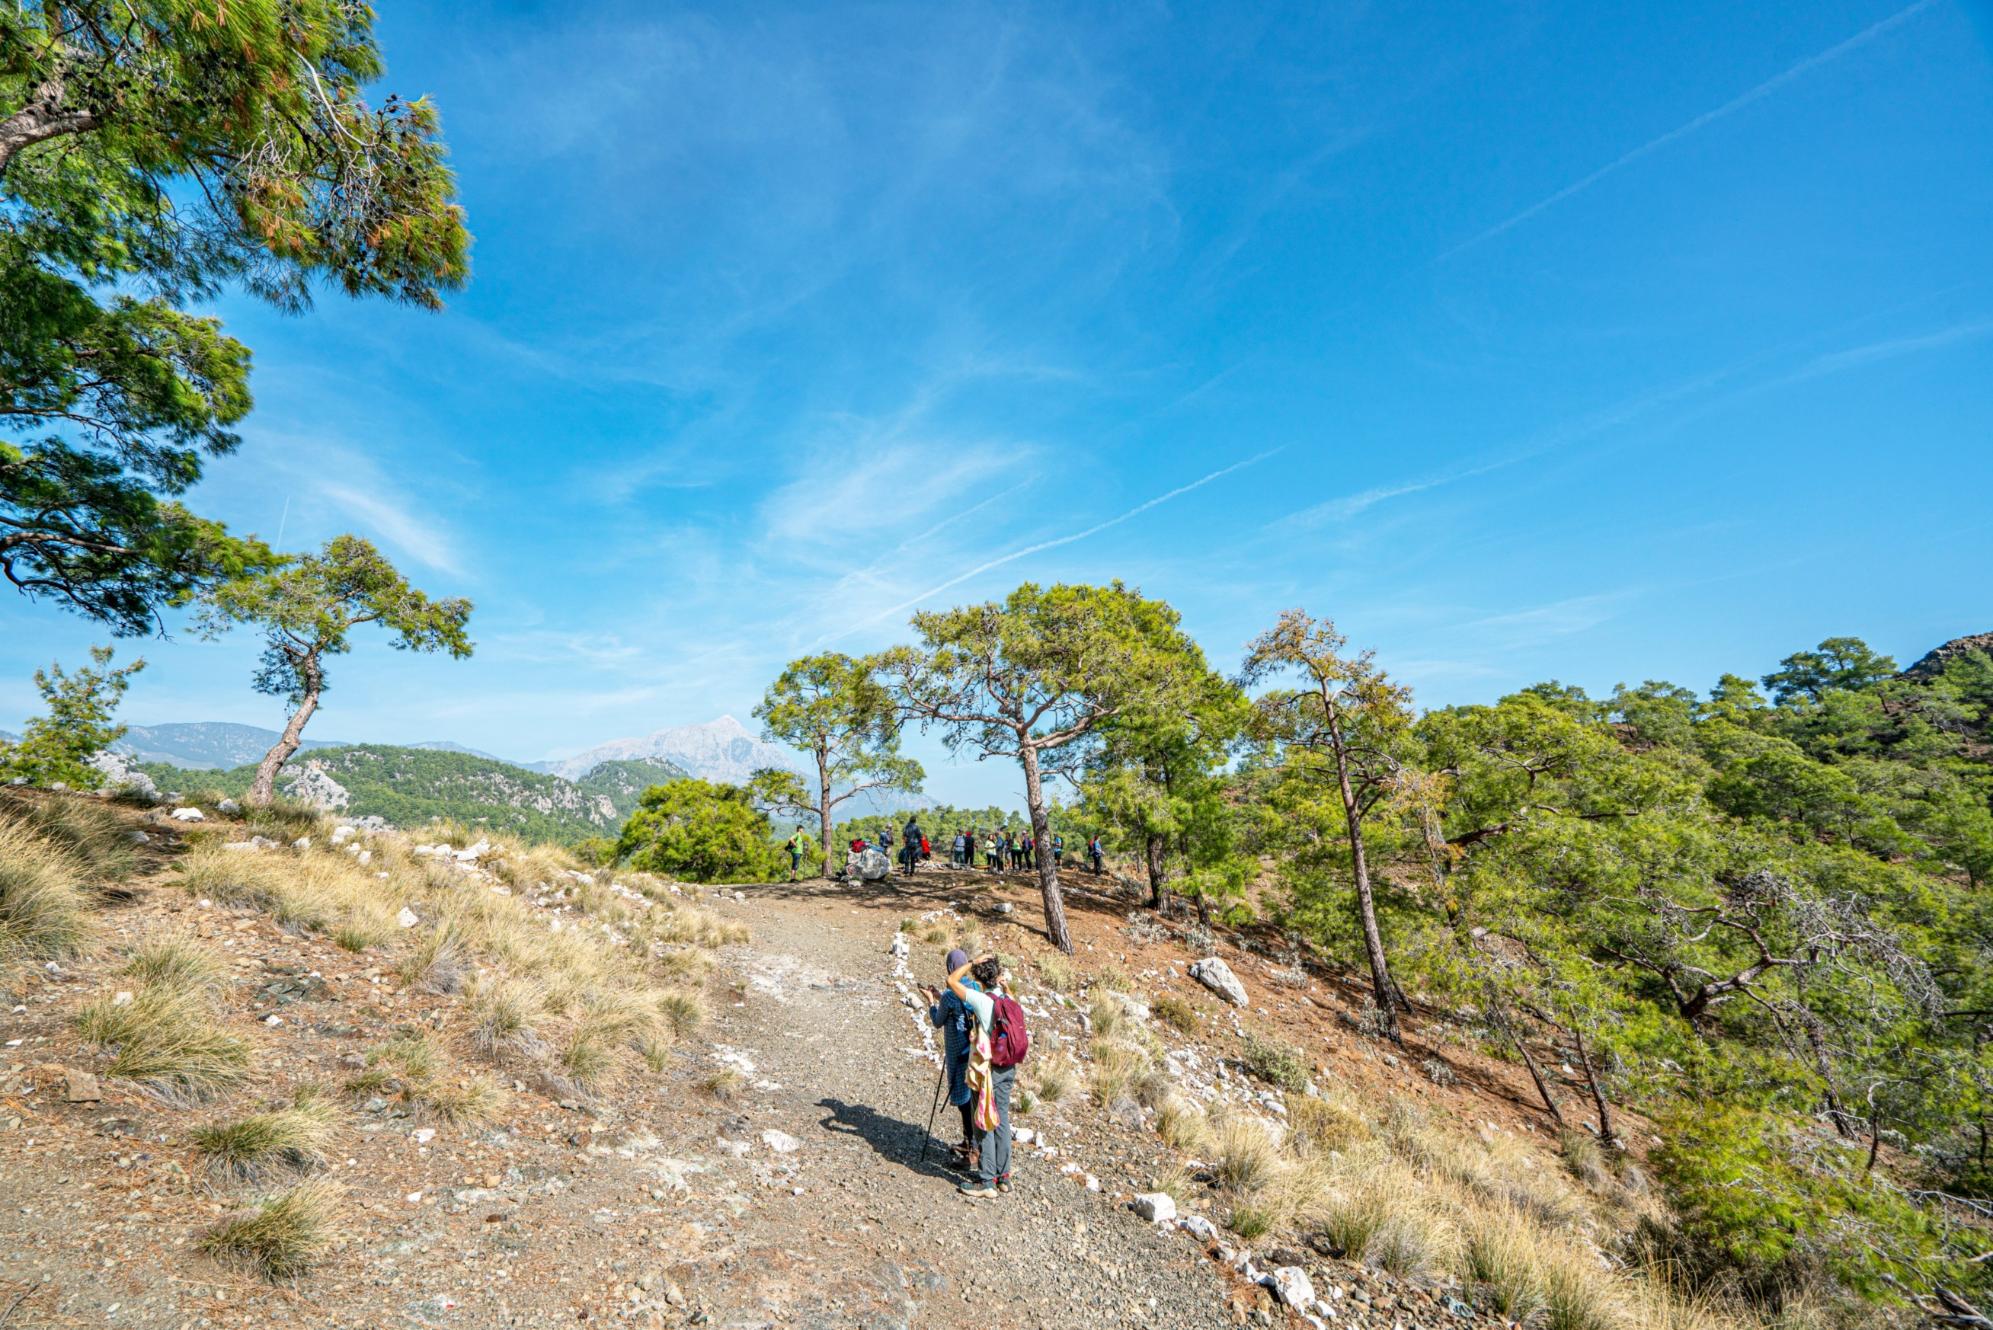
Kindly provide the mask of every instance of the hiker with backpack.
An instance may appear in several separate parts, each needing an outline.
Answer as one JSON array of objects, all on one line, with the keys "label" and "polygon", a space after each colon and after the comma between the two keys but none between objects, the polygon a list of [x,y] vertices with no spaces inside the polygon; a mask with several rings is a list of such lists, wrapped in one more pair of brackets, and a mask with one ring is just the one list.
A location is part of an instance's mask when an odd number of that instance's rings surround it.
[{"label": "hiker with backpack", "polygon": [[1100,836],[1096,833],[1090,840],[1087,848],[1091,861],[1092,872],[1096,875],[1100,875],[1103,871],[1104,850]]},{"label": "hiker with backpack", "polygon": [[920,858],[926,847],[925,838],[915,816],[910,814],[909,818],[902,831],[903,842],[902,859],[907,876],[912,876],[916,869]]},{"label": "hiker with backpack", "polygon": [[[959,1111],[962,1131],[962,1140],[951,1148],[957,1165],[972,1173],[977,1168],[978,1136],[974,1121],[974,1106],[967,1079],[967,1071],[974,1040],[976,1018],[968,1006],[951,991],[945,992],[924,985],[921,989],[929,1004],[928,1013],[930,1024],[944,1031],[943,1057],[948,1089],[948,1102]],[[944,970],[950,972],[969,963],[968,954],[959,947],[948,952]],[[964,985],[980,988],[974,979],[968,979]]]},{"label": "hiker with backpack", "polygon": [[797,828],[785,845],[790,857],[790,879],[792,883],[797,881],[800,863],[804,852],[814,843],[804,835],[802,828]]},{"label": "hiker with backpack", "polygon": [[[1022,1006],[1006,992],[1006,976],[994,954],[987,954],[954,967],[948,977],[949,991],[975,1015],[976,1028],[965,1079],[970,1090],[973,1122],[980,1133],[972,1179],[957,1188],[962,1195],[979,1200],[1010,1192],[1012,1143],[1011,1102],[1018,1070],[1029,1049],[1029,1035]],[[972,973],[979,988],[967,983]]]},{"label": "hiker with backpack", "polygon": [[1050,842],[1055,871],[1063,866],[1063,856],[1065,847],[1063,834],[1059,832],[1053,832]]}]

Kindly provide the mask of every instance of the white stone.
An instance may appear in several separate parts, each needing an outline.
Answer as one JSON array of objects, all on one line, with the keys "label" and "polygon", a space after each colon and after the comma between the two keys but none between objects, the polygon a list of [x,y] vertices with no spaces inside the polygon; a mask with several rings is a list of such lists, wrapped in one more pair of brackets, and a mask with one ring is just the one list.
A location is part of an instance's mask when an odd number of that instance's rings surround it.
[{"label": "white stone", "polygon": [[1174,1199],[1165,1192],[1135,1194],[1130,1207],[1144,1220],[1155,1223],[1167,1223],[1176,1219],[1177,1209]]},{"label": "white stone", "polygon": [[424,1127],[415,1130],[412,1134],[413,1138],[418,1145],[425,1145],[435,1138],[436,1132],[434,1128]]},{"label": "white stone", "polygon": [[114,994],[113,1003],[114,1007],[121,1007],[130,1004],[134,999],[134,992],[121,990]]},{"label": "white stone", "polygon": [[1282,1266],[1273,1270],[1268,1278],[1276,1295],[1283,1304],[1305,1311],[1315,1303],[1315,1293],[1310,1279],[1304,1268],[1297,1266]]},{"label": "white stone", "polygon": [[889,951],[894,957],[904,959],[910,955],[910,946],[905,932],[895,932]]},{"label": "white stone", "polygon": [[357,835],[353,827],[346,825],[341,825],[334,828],[331,834],[331,842],[336,845],[341,844]]},{"label": "white stone", "polygon": [[1180,1216],[1176,1221],[1179,1228],[1190,1233],[1201,1241],[1211,1241],[1217,1238],[1218,1230],[1210,1220],[1202,1216],[1194,1215]]},{"label": "white stone", "polygon": [[218,802],[217,807],[218,811],[224,814],[231,815],[238,813],[240,809],[239,803],[231,798],[224,798]]},{"label": "white stone", "polygon": [[184,822],[197,822],[205,820],[205,816],[200,809],[189,807],[175,808],[169,816],[174,820]]},{"label": "white stone", "polygon": [[399,926],[405,929],[416,926],[420,921],[419,917],[409,908],[405,906],[398,911],[397,920]]},{"label": "white stone", "polygon": [[300,837],[292,842],[292,847],[297,850],[301,851],[310,849],[312,844],[311,838],[307,837]]},{"label": "white stone", "polygon": [[774,1153],[782,1154],[793,1153],[800,1148],[800,1141],[787,1133],[776,1129],[769,1129],[761,1132],[761,1141]]},{"label": "white stone", "polygon": [[1012,1135],[1017,1144],[1029,1145],[1038,1139],[1036,1132],[1030,1128],[1017,1128]]},{"label": "white stone", "polygon": [[1098,1178],[1094,1175],[1090,1174],[1086,1174],[1084,1178],[1084,1185],[1087,1191],[1098,1193],[1101,1189],[1101,1185]]},{"label": "white stone", "polygon": [[1242,1007],[1248,1006],[1248,996],[1244,986],[1223,960],[1215,956],[1209,957],[1192,964],[1189,971],[1192,976],[1226,1002]]},{"label": "white stone", "polygon": [[274,1027],[283,1025],[282,1017],[272,1012],[264,1018],[264,1024]]}]

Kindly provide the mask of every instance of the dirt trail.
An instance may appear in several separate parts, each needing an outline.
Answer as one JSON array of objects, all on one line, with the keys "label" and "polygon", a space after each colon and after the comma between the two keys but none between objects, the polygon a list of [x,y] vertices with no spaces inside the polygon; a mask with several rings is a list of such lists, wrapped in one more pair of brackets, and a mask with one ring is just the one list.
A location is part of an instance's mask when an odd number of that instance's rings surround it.
[{"label": "dirt trail", "polygon": [[[836,887],[758,888],[746,903],[723,903],[720,909],[749,923],[754,939],[725,957],[738,989],[711,1026],[709,1060],[752,1068],[733,1102],[682,1118],[671,1152],[706,1169],[690,1181],[695,1193],[714,1193],[697,1250],[675,1268],[719,1327],[947,1327],[964,1325],[1201,1327],[1231,1324],[1216,1266],[1183,1234],[1156,1232],[1120,1207],[1127,1180],[1104,1175],[1100,1193],[1059,1169],[1070,1157],[1080,1105],[1041,1106],[1026,1121],[1054,1142],[1055,1156],[1020,1147],[1010,1195],[976,1202],[959,1196],[939,1143],[920,1161],[936,1080],[935,1065],[924,1056],[917,1018],[893,984],[889,947],[898,917],[945,907],[962,892],[962,880],[938,875],[858,899]],[[770,1130],[795,1138],[796,1148],[780,1154],[763,1141]]]}]

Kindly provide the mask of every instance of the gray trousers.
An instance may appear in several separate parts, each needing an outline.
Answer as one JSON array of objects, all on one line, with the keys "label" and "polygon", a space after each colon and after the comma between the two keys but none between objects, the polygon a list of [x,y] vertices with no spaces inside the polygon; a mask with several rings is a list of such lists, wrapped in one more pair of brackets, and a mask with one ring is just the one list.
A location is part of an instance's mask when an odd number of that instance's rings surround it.
[{"label": "gray trousers", "polygon": [[991,1185],[1000,1177],[1007,1177],[1011,1171],[1012,1139],[1011,1102],[1019,1067],[992,1068],[991,1086],[998,1119],[996,1126],[980,1135],[977,1180],[984,1185]]}]

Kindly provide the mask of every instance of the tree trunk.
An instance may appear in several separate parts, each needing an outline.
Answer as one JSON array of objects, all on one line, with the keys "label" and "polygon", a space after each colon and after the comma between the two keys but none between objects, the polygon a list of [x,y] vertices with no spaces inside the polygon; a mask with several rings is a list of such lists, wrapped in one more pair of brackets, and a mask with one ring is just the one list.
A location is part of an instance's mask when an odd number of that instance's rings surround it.
[{"label": "tree trunk", "polygon": [[1145,857],[1150,889],[1149,907],[1160,911],[1163,905],[1163,887],[1166,876],[1164,853],[1166,846],[1165,838],[1159,834],[1151,833],[1146,837]]},{"label": "tree trunk", "polygon": [[828,770],[827,755],[823,748],[819,747],[816,754],[819,777],[820,796],[818,808],[820,820],[820,832],[823,855],[823,876],[829,880],[833,875],[834,866],[833,829],[831,807],[831,783]]},{"label": "tree trunk", "polygon": [[1611,1121],[1609,1103],[1604,1093],[1600,1077],[1581,1033],[1574,1020],[1571,1030],[1581,1066],[1586,1076],[1598,1117],[1598,1132],[1601,1144],[1610,1147],[1618,1146],[1618,1140]]},{"label": "tree trunk", "polygon": [[277,773],[300,746],[303,730],[316,709],[323,688],[315,659],[299,672],[305,685],[298,708],[291,717],[280,737],[259,763],[257,774],[247,797],[247,802],[255,806],[267,806],[274,799],[274,786]]},{"label": "tree trunk", "polygon": [[0,177],[4,175],[14,156],[23,148],[54,138],[92,131],[102,124],[96,112],[62,107],[66,97],[64,79],[59,75],[37,86],[26,105],[0,122]]},{"label": "tree trunk", "polygon": [[1487,987],[1490,1014],[1493,1021],[1506,1036],[1520,1056],[1547,1111],[1553,1120],[1563,1127],[1564,1121],[1560,1109],[1534,1057],[1528,1049],[1522,1034],[1517,1028],[1508,1010],[1502,1003],[1494,984],[1491,980]]},{"label": "tree trunk", "polygon": [[[1064,953],[1071,954],[1074,950],[1066,922],[1061,890],[1054,861],[1049,855],[1039,855],[1038,870],[1048,938]],[[1036,749],[1021,743],[1019,755],[1025,778],[1027,801],[1035,841],[1040,844],[1049,843],[1050,827],[1046,811]]]},{"label": "tree trunk", "polygon": [[1349,778],[1348,759],[1339,720],[1331,709],[1330,730],[1349,843],[1358,914],[1372,977],[1374,997],[1383,1033],[1395,1043],[1403,1043],[1397,1015],[1400,995],[1390,975],[1376,914],[1373,892],[1362,835],[1362,815]]}]

